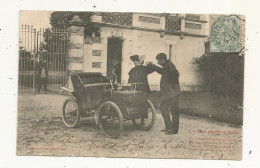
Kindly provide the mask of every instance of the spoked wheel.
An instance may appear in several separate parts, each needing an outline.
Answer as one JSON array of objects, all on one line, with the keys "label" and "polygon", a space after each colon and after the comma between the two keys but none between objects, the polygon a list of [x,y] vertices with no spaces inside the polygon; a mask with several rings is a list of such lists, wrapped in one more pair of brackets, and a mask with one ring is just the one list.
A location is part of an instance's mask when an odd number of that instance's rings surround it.
[{"label": "spoked wheel", "polygon": [[76,127],[78,125],[80,118],[80,114],[78,106],[75,99],[73,98],[67,98],[64,102],[63,104],[62,117],[64,123],[67,127],[72,128]]},{"label": "spoked wheel", "polygon": [[147,114],[145,111],[144,114],[141,118],[137,119],[133,119],[132,121],[134,126],[139,129],[144,130],[146,131],[150,129],[154,126],[156,117],[156,111],[154,106],[150,100],[147,100],[146,107],[147,105]]},{"label": "spoked wheel", "polygon": [[102,104],[100,108],[99,119],[99,126],[102,132],[107,136],[113,138],[117,138],[120,134],[123,128],[123,119],[121,111],[118,106],[114,103],[110,101],[107,101]]}]

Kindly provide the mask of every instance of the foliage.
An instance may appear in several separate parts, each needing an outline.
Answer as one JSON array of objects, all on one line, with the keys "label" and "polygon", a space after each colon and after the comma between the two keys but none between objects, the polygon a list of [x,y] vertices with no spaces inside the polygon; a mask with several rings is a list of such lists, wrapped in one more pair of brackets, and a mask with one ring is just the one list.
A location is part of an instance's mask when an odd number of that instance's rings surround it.
[{"label": "foliage", "polygon": [[85,29],[84,36],[91,36],[93,32],[94,32],[96,36],[99,36],[99,26],[94,23],[91,22],[90,17],[95,13],[93,12],[78,12],[56,11],[58,12],[53,12],[50,17],[50,23],[52,27],[51,29],[49,28],[42,31],[44,32],[40,32],[40,35],[43,35],[43,43],[42,41],[39,50],[38,48],[37,56],[38,56],[40,60],[44,60],[48,62],[48,67],[50,71],[66,71],[66,55],[68,47],[67,37],[66,30],[68,28],[71,26],[70,22],[75,15],[79,16],[82,21],[83,21],[83,25]]},{"label": "foliage", "polygon": [[226,96],[226,98],[239,101],[242,105],[243,99],[243,95],[244,73],[244,55],[241,56],[237,53],[206,53],[202,57],[193,59],[193,64],[197,65],[199,71],[202,77],[203,81],[202,85],[205,90]]},{"label": "foliage", "polygon": [[34,69],[34,57],[33,52],[30,52],[25,49],[27,48],[21,47],[19,49],[19,71],[30,71]]},{"label": "foliage", "polygon": [[54,12],[51,14],[50,21],[51,26],[55,28],[66,28],[70,27],[70,22],[75,15],[79,16],[82,21],[84,22],[83,25],[85,28],[84,36],[88,36],[92,35],[93,31],[98,37],[99,35],[99,26],[96,24],[92,22],[91,23],[90,17],[95,13],[93,12],[70,12],[66,11],[62,12],[58,11],[56,12]]},{"label": "foliage", "polygon": [[47,58],[47,52],[48,54],[47,48],[47,44],[43,42],[40,42],[38,50],[35,52],[36,56],[36,58],[37,58],[39,62],[45,61]]},{"label": "foliage", "polygon": [[66,30],[60,28],[57,28],[53,29],[45,29],[43,33],[43,36],[44,40],[41,44],[39,50],[40,53],[38,53],[43,55],[43,60],[47,61],[48,63],[48,67],[50,71],[65,71],[66,69],[66,54],[68,45],[67,38]]}]

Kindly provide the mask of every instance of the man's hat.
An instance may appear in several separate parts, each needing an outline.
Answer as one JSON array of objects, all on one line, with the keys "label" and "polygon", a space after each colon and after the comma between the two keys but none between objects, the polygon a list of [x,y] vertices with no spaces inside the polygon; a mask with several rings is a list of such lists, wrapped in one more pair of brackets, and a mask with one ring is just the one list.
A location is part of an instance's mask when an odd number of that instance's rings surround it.
[{"label": "man's hat", "polygon": [[140,57],[139,55],[139,60],[140,64],[143,64],[145,59],[145,55],[141,55]]},{"label": "man's hat", "polygon": [[145,55],[142,55],[140,56],[136,54],[136,55],[129,56],[131,57],[129,58],[133,61],[139,61],[141,65],[142,64],[144,63]]}]

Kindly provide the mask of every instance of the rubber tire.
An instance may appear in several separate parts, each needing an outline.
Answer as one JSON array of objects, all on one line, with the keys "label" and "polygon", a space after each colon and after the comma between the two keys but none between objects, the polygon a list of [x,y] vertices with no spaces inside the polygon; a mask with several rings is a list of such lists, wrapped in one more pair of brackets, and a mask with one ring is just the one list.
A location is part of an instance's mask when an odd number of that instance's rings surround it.
[{"label": "rubber tire", "polygon": [[[99,123],[98,121],[99,125],[99,126],[103,134],[104,134],[108,137],[113,138],[115,139],[119,137],[123,129],[123,117],[120,109],[114,102],[110,101],[107,101],[105,102],[100,106],[99,119],[98,117]],[[104,131],[104,130],[101,120],[101,116],[100,116],[102,113],[101,111],[102,107],[107,106],[105,105],[109,105],[113,106],[116,111],[117,114],[119,118],[119,131],[115,134],[111,135]]]},{"label": "rubber tire", "polygon": [[[70,128],[74,128],[78,126],[79,125],[80,117],[80,113],[78,105],[75,99],[76,98],[71,97],[69,98],[68,98],[64,101],[62,109],[62,118],[65,125]],[[69,101],[73,102],[75,104],[76,110],[76,116],[77,114],[76,118],[75,123],[71,125],[67,123],[66,119],[65,118],[65,109],[66,105]]]},{"label": "rubber tire", "polygon": [[135,127],[141,130],[147,131],[149,130],[154,126],[156,118],[156,112],[155,108],[153,104],[150,100],[147,100],[147,102],[150,107],[152,111],[152,120],[150,124],[146,127],[140,126],[142,125],[137,124],[136,119],[133,119],[132,122]]}]

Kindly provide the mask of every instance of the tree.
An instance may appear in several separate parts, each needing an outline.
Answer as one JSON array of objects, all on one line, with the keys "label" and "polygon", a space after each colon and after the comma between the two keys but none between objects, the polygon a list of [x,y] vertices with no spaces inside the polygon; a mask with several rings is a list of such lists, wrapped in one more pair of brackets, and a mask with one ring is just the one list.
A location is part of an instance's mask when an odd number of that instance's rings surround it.
[{"label": "tree", "polygon": [[32,71],[34,68],[34,60],[35,62],[33,52],[27,51],[27,49],[23,47],[20,47],[19,50],[19,71]]},{"label": "tree", "polygon": [[199,71],[203,79],[202,88],[207,91],[214,92],[214,93],[224,95],[227,99],[236,101],[241,105],[243,101],[243,97],[244,75],[244,55],[237,53],[227,53],[221,52],[223,53],[205,53],[202,57],[193,59],[193,64],[197,65]]},{"label": "tree", "polygon": [[49,28],[42,31],[40,31],[40,35],[43,36],[43,41],[40,42],[37,53],[36,54],[39,61],[39,62],[46,61],[48,64],[48,69],[51,71],[65,71],[66,69],[66,57],[68,44],[67,39],[67,30],[62,28],[53,28],[51,29]]},{"label": "tree", "polygon": [[83,24],[84,28],[85,26],[85,31],[84,33],[85,37],[88,36],[92,35],[93,31],[98,37],[99,35],[99,26],[96,24],[92,22],[91,23],[90,17],[96,13],[94,12],[70,12],[66,11],[64,12],[56,11],[58,12],[54,12],[51,14],[50,21],[51,26],[55,28],[66,28],[70,27],[70,22],[75,15],[79,16],[84,23]]},{"label": "tree", "polygon": [[83,21],[83,25],[85,29],[84,32],[84,36],[91,36],[93,32],[98,36],[99,36],[99,26],[96,24],[91,22],[90,18],[95,13],[93,12],[71,12],[63,11],[65,12],[56,11],[58,12],[53,12],[50,17],[50,23],[52,27],[40,31],[39,35],[43,37],[43,41],[41,42],[40,43],[37,54],[39,60],[46,60],[48,63],[48,67],[50,71],[66,71],[67,47],[68,47],[67,38],[67,29],[71,26],[70,22],[75,15],[79,16],[82,21]]}]

